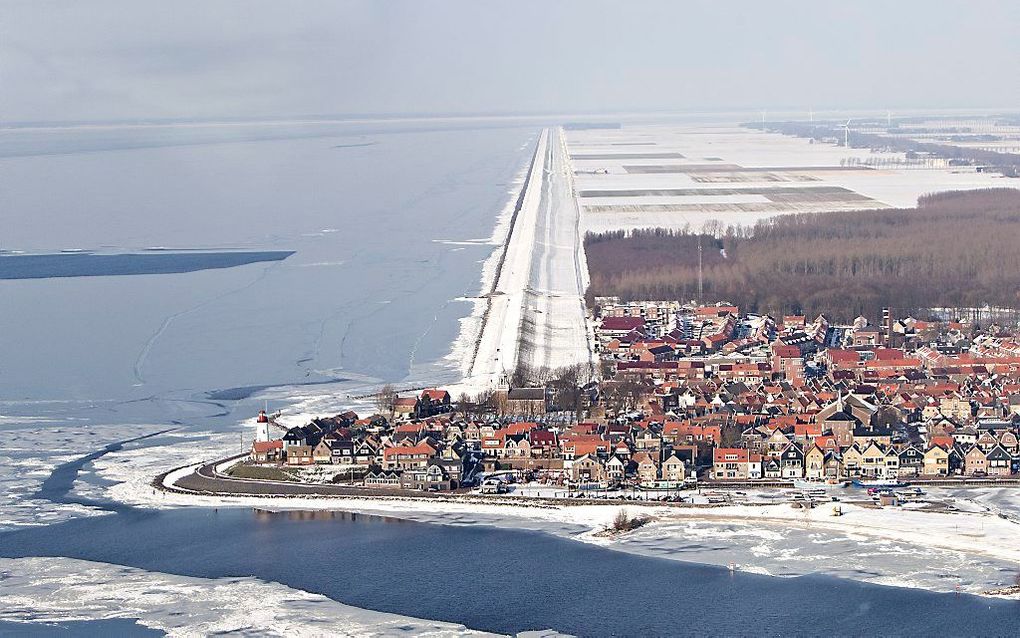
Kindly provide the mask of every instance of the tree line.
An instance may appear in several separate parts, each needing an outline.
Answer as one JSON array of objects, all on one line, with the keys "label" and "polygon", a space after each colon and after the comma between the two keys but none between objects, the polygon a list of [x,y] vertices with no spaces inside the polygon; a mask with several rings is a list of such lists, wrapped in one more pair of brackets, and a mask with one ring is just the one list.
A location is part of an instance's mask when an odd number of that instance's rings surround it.
[{"label": "tree line", "polygon": [[698,245],[701,249],[704,301],[728,300],[753,313],[819,315],[845,322],[860,314],[876,320],[884,306],[915,313],[934,307],[962,308],[988,305],[1012,308],[1020,307],[1020,191],[1013,189],[987,189],[978,191],[933,194],[921,197],[916,208],[783,215],[760,221],[752,227],[724,227],[717,222],[709,228],[602,233],[586,237],[585,246],[591,281],[589,297],[614,295],[626,300],[647,299],[695,300],[698,289]]},{"label": "tree line", "polygon": [[[896,137],[865,132],[851,129],[849,136],[850,146],[857,148],[877,148],[906,153],[908,157],[912,154],[921,153],[929,153],[945,159],[981,164],[993,167],[1002,174],[1009,177],[1017,177],[1020,173],[1020,154],[992,151],[976,148],[958,146],[948,142],[919,141],[908,137]],[[821,141],[827,139],[844,140],[844,130],[841,126],[824,123],[779,122],[768,125],[769,129],[785,134]],[[754,128],[761,126],[746,122],[745,127]]]}]

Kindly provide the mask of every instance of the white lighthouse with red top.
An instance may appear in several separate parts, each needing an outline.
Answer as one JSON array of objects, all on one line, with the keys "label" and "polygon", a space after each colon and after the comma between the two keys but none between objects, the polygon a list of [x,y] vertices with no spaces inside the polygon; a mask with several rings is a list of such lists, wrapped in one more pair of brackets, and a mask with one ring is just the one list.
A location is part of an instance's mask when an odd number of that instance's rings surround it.
[{"label": "white lighthouse with red top", "polygon": [[265,410],[260,410],[256,423],[256,433],[255,440],[259,442],[267,442],[271,440],[270,435],[270,422]]}]

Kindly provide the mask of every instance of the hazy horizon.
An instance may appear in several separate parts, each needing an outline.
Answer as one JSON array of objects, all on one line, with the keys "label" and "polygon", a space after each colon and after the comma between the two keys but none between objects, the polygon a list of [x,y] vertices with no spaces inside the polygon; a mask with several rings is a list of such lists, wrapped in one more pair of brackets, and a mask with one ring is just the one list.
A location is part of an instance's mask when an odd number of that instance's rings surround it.
[{"label": "hazy horizon", "polygon": [[1008,2],[935,4],[913,1],[885,5],[874,0],[836,6],[799,1],[736,4],[645,2],[517,2],[306,1],[286,4],[261,1],[174,2],[103,0],[88,3],[14,0],[3,5],[0,45],[0,120],[11,122],[176,119],[510,115],[719,112],[756,113],[761,109],[793,111],[1008,109],[1020,103],[1020,84],[1012,68],[1019,57],[1020,6]]}]

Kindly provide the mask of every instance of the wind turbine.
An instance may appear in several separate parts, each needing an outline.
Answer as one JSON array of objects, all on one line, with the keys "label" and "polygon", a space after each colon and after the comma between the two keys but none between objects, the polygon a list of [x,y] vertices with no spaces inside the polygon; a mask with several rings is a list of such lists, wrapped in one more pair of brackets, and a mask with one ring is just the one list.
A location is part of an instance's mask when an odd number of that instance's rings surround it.
[{"label": "wind turbine", "polygon": [[891,111],[887,109],[887,128],[891,128]]},{"label": "wind turbine", "polygon": [[809,119],[812,123],[814,120],[813,111],[813,107],[809,107]]},{"label": "wind turbine", "polygon": [[761,114],[762,118],[762,131],[766,133],[766,110],[762,110]]},{"label": "wind turbine", "polygon": [[848,119],[844,126],[844,146],[849,149],[849,131],[850,133],[849,125],[852,119]]}]

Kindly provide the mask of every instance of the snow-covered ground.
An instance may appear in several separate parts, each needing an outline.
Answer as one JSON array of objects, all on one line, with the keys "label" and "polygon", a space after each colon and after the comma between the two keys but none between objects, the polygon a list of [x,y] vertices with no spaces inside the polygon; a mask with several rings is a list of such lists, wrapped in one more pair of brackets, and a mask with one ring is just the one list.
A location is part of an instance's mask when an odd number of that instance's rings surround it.
[{"label": "snow-covered ground", "polygon": [[[126,447],[122,450],[106,454],[92,463],[92,473],[101,480],[93,483],[83,479],[75,481],[74,494],[94,498],[104,498],[123,503],[134,503],[139,501],[139,494],[147,494],[150,502],[161,503],[165,493],[152,487],[152,480],[157,474],[185,464],[197,464],[240,453],[241,437],[237,432],[225,433],[167,433],[175,439],[163,445]],[[251,439],[249,435],[244,441],[250,449]]]},{"label": "snow-covered ground", "polygon": [[460,625],[412,618],[348,606],[323,596],[252,578],[205,579],[179,576],[102,563],[62,558],[0,559],[0,620],[36,623],[122,618],[137,619],[140,624],[163,631],[172,636],[204,636],[227,633],[276,636],[385,636],[404,635],[432,637],[493,635],[469,630]]},{"label": "snow-covered ground", "polygon": [[[919,195],[939,191],[1015,186],[1017,181],[967,168],[904,168],[884,167],[873,170],[842,169],[840,165],[850,161],[860,162],[904,159],[902,153],[873,153],[867,149],[855,149],[727,125],[636,125],[615,129],[574,130],[568,133],[568,145],[577,159],[572,160],[577,191],[600,191],[684,189],[682,194],[580,197],[583,228],[595,232],[623,229],[656,227],[700,229],[706,221],[719,220],[725,225],[751,225],[761,219],[785,213],[915,206]],[[792,201],[772,201],[765,195],[747,190],[774,189],[820,189],[846,189]],[[651,157],[663,153],[684,157]],[[673,172],[640,172],[648,169]]]},{"label": "snow-covered ground", "polygon": [[574,194],[571,171],[562,130],[557,128],[551,135],[536,225],[530,274],[527,284],[517,352],[519,362],[534,368],[555,368],[578,363],[590,363],[594,360],[586,324],[586,310],[584,295],[589,280],[580,227],[580,214]]},{"label": "snow-covered ground", "polygon": [[[508,312],[514,309],[508,306],[506,289],[493,286],[499,273],[500,279],[513,277],[506,266],[498,273],[505,243],[511,230],[511,223],[521,189],[537,188],[540,182],[533,172],[527,183],[528,167],[527,163],[513,182],[506,204],[498,216],[491,237],[485,242],[493,247],[492,253],[481,264],[479,296],[470,299],[473,305],[472,313],[460,320],[460,328],[446,360],[460,369],[464,378],[458,385],[456,395],[463,392],[476,393],[487,389],[498,382],[503,366],[501,356],[503,347],[511,347],[513,342],[506,343],[512,335],[502,335],[502,329]],[[518,243],[508,246],[504,264],[521,260],[525,245]],[[540,154],[546,143],[547,132],[542,130],[536,143],[536,172],[541,165]],[[527,199],[521,208],[532,205]],[[489,322],[496,322],[498,326],[488,327]]]},{"label": "snow-covered ground", "polygon": [[583,295],[589,279],[582,244],[579,212],[574,194],[571,172],[562,129],[544,129],[537,144],[534,167],[524,188],[524,198],[512,230],[507,226],[505,213],[496,231],[510,234],[502,267],[495,273],[503,251],[497,249],[483,267],[483,289],[496,280],[487,302],[465,325],[454,349],[468,360],[465,379],[454,387],[454,394],[492,389],[504,373],[511,374],[519,362],[535,367],[553,368],[592,361]]},{"label": "snow-covered ground", "polygon": [[534,166],[526,184],[522,205],[512,229],[507,225],[503,225],[510,234],[501,268],[496,271],[502,254],[500,249],[495,250],[483,270],[483,286],[488,278],[495,283],[489,295],[480,330],[474,337],[478,341],[471,355],[468,371],[462,384],[464,388],[478,391],[495,387],[502,375],[515,367],[519,333],[524,303],[524,292],[529,280],[533,258],[545,164],[550,142],[549,130],[544,130],[538,140]]}]

